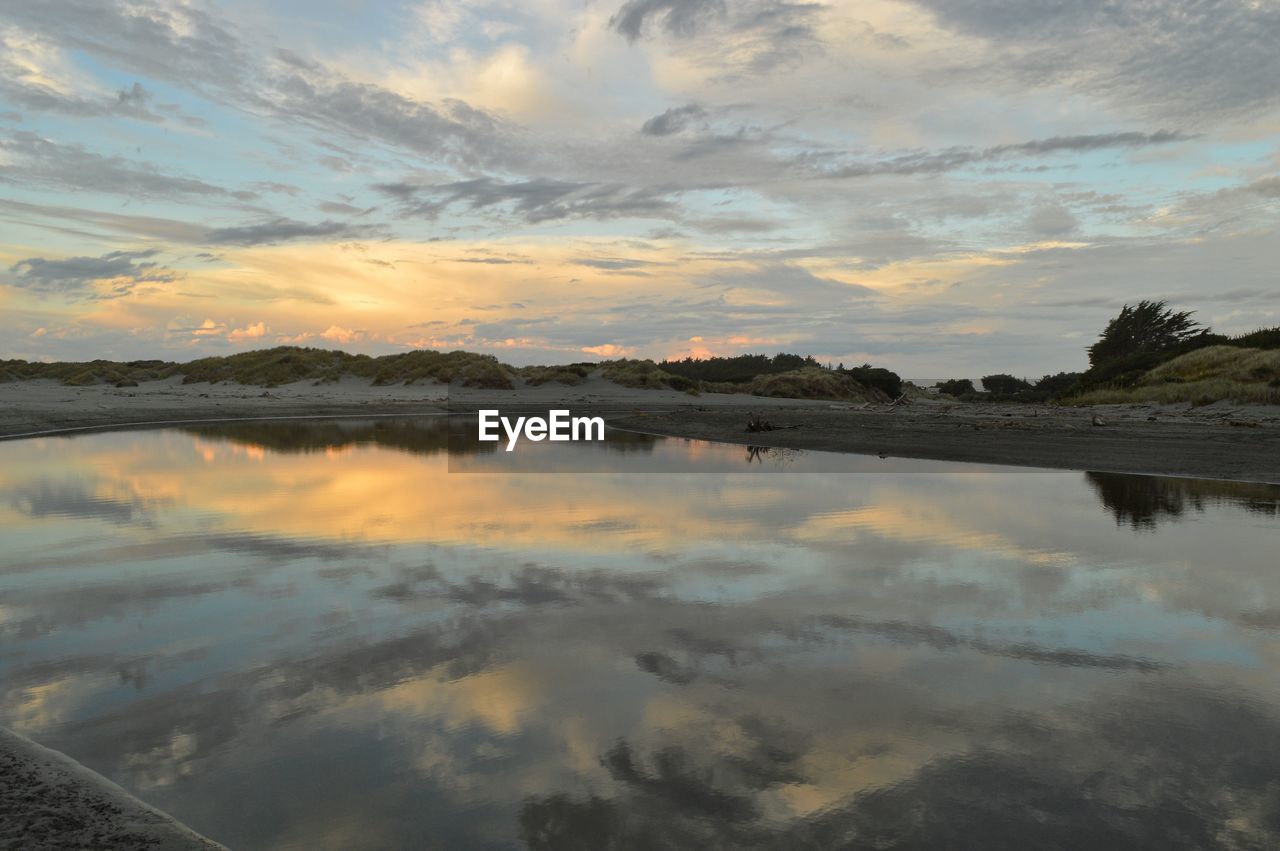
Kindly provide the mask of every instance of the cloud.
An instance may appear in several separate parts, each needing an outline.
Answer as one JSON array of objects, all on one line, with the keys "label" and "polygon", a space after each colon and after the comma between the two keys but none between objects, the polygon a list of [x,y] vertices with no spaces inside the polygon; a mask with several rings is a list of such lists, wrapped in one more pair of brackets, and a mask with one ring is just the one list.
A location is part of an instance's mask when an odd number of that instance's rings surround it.
[{"label": "cloud", "polygon": [[1273,81],[1280,77],[1280,6],[1266,2],[1189,2],[1185,0],[1153,0],[1119,4],[1106,0],[1075,0],[1069,3],[1030,3],[1019,0],[996,0],[978,3],[972,0],[913,0],[919,6],[933,13],[941,27],[987,40],[993,49],[974,63],[974,70],[988,78],[1000,73],[1020,85],[1063,84],[1086,94],[1135,106],[1150,114],[1201,119],[1209,116],[1242,115],[1280,103],[1280,93]]},{"label": "cloud", "polygon": [[509,133],[501,120],[458,100],[431,105],[372,83],[356,81],[328,67],[282,49],[262,55],[258,46],[247,44],[235,30],[194,6],[171,7],[142,0],[129,6],[73,0],[50,0],[40,4],[20,4],[6,13],[14,23],[40,33],[44,38],[63,47],[86,52],[146,76],[177,83],[295,125],[309,125],[323,132],[342,132],[356,139],[375,139],[460,164],[473,165],[510,160]]},{"label": "cloud", "polygon": [[1273,176],[1259,179],[1249,184],[1246,188],[1249,191],[1267,198],[1280,198],[1280,176]]},{"label": "cloud", "polygon": [[706,110],[697,104],[691,103],[684,106],[670,108],[661,114],[645,121],[641,129],[642,134],[654,136],[666,136],[678,133],[685,129],[692,121],[706,116]]},{"label": "cloud", "polygon": [[740,0],[727,4],[721,0],[628,0],[610,20],[610,27],[632,44],[655,29],[672,38],[670,47],[687,60],[708,70],[716,79],[729,80],[741,75],[760,75],[799,64],[805,57],[821,52],[822,43],[817,26],[818,18],[830,8],[821,3],[780,0]]},{"label": "cloud", "polygon": [[1053,137],[1012,144],[1004,144],[983,148],[957,147],[938,152],[921,151],[902,154],[885,160],[847,164],[819,172],[827,176],[843,178],[889,175],[939,174],[979,164],[1005,161],[1014,159],[1068,153],[1080,154],[1111,149],[1125,149],[1182,143],[1192,138],[1176,131],[1160,130],[1152,133],[1130,132]]},{"label": "cloud", "polygon": [[325,331],[320,334],[321,337],[332,342],[340,343],[344,344],[354,342],[364,338],[364,333],[363,331],[346,328],[336,325],[331,325]]},{"label": "cloud", "polygon": [[[140,251],[116,251],[97,257],[80,256],[58,259],[31,257],[15,263],[9,270],[13,274],[12,285],[37,292],[70,295],[89,293],[100,299],[127,295],[138,285],[145,282],[158,283],[172,282],[179,277],[178,273],[146,259],[155,255],[157,251],[152,249]],[[95,288],[94,284],[107,284],[105,288]]]},{"label": "cloud", "polygon": [[0,139],[0,151],[15,158],[14,164],[6,165],[0,161],[0,180],[7,182],[142,197],[200,196],[225,197],[231,194],[225,189],[197,179],[166,174],[152,164],[125,159],[117,155],[103,156],[89,151],[79,144],[62,144],[45,139],[29,131],[16,131]]},{"label": "cloud", "polygon": [[609,26],[632,42],[638,41],[650,20],[656,22],[666,34],[684,37],[692,36],[700,23],[709,17],[725,14],[725,0],[628,0],[609,21]]},{"label": "cloud", "polygon": [[590,183],[542,179],[506,183],[488,177],[436,185],[420,185],[409,182],[402,182],[374,185],[374,189],[401,201],[405,213],[434,218],[450,205],[461,204],[472,211],[503,207],[530,223],[576,218],[608,219],[621,218],[666,218],[675,215],[676,209],[671,196],[678,191],[673,187],[637,187],[614,183]]},{"label": "cloud", "polygon": [[634,347],[621,346],[610,343],[592,346],[584,346],[580,347],[580,351],[606,358],[630,357],[635,351]]},{"label": "cloud", "polygon": [[246,246],[270,244],[301,240],[348,239],[369,237],[375,230],[370,226],[360,226],[328,220],[312,224],[281,218],[250,225],[213,229],[204,236],[206,242],[218,245],[231,245]]},{"label": "cloud", "polygon": [[267,334],[269,330],[264,322],[260,321],[243,328],[234,329],[226,335],[229,342],[240,342],[248,340],[255,340],[263,337]]},{"label": "cloud", "polygon": [[1079,224],[1078,220],[1066,207],[1056,204],[1046,204],[1038,207],[1031,215],[1028,220],[1028,227],[1034,235],[1045,237],[1058,237],[1067,235],[1075,232]]}]

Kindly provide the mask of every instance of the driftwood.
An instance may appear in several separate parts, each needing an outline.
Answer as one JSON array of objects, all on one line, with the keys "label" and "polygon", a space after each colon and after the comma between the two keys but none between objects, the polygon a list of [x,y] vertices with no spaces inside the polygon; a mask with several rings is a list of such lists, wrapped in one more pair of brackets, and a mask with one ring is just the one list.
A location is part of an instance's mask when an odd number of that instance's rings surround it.
[{"label": "driftwood", "polygon": [[779,430],[799,428],[799,425],[775,425],[763,419],[757,414],[749,412],[745,431],[749,433],[765,432]]}]

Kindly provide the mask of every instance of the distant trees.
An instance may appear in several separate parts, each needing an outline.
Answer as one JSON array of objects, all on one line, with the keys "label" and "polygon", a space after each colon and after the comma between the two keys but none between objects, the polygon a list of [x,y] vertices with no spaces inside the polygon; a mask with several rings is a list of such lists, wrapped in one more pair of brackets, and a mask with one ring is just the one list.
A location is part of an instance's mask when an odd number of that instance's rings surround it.
[{"label": "distant trees", "polygon": [[786,372],[808,366],[819,367],[816,358],[784,353],[779,353],[772,357],[762,354],[749,354],[732,357],[690,358],[675,361],[667,360],[657,364],[661,369],[669,373],[700,381],[742,383],[751,381],[758,376]]},{"label": "distant trees", "polygon": [[1008,374],[996,374],[983,377],[981,382],[985,390],[993,394],[1001,396],[1011,396],[1031,389],[1032,385],[1028,382]]},{"label": "distant trees", "polygon": [[957,397],[976,393],[976,389],[970,379],[953,379],[942,382],[937,385],[938,389],[941,394]]},{"label": "distant trees", "polygon": [[732,357],[688,358],[664,361],[657,365],[665,372],[697,381],[742,384],[752,383],[757,377],[789,372],[807,367],[819,368],[847,375],[865,386],[878,389],[891,397],[901,396],[903,382],[900,376],[890,370],[874,367],[869,364],[848,368],[841,364],[833,370],[829,364],[824,366],[811,356],[803,356],[786,353],[779,353],[771,357],[764,354],[746,354]]},{"label": "distant trees", "polygon": [[1044,376],[1036,384],[1034,389],[1036,394],[1046,400],[1063,397],[1072,391],[1080,381],[1082,374],[1074,372],[1062,372],[1057,374]]},{"label": "distant trees", "polygon": [[1208,330],[1191,318],[1193,312],[1168,310],[1165,301],[1152,301],[1142,300],[1136,306],[1124,305],[1119,315],[1109,322],[1097,342],[1088,348],[1091,368],[1096,369],[1107,363],[1140,354],[1169,350]]},{"label": "distant trees", "polygon": [[901,395],[903,382],[899,375],[887,369],[874,367],[869,364],[845,369],[842,363],[837,371],[849,375],[863,385],[881,390],[893,399]]}]

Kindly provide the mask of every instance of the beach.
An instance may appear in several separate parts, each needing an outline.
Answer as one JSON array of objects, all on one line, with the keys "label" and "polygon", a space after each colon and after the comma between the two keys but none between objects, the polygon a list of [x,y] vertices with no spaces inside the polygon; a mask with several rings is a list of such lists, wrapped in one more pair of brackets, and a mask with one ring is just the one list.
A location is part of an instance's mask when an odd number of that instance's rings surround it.
[{"label": "beach", "polygon": [[[0,439],[91,429],[230,419],[408,415],[473,412],[482,408],[516,412],[566,409],[575,414],[601,414],[612,427],[665,435],[752,445],[1018,466],[1280,482],[1280,406],[1240,405],[1224,402],[1204,406],[1137,404],[1086,407],[960,402],[922,395],[899,405],[832,402],[707,393],[697,396],[675,391],[628,388],[594,377],[578,385],[546,384],[506,390],[481,390],[433,384],[374,386],[357,378],[322,384],[303,382],[270,388],[230,384],[182,384],[178,378],[121,389],[108,385],[69,387],[50,381],[0,383]],[[778,429],[754,434],[745,430],[750,413],[760,414]]]},{"label": "beach", "polygon": [[33,851],[38,849],[101,848],[143,848],[155,851],[187,851],[192,848],[213,851],[224,847],[203,837],[136,798],[117,785],[57,751],[51,750],[0,726],[0,847]]}]

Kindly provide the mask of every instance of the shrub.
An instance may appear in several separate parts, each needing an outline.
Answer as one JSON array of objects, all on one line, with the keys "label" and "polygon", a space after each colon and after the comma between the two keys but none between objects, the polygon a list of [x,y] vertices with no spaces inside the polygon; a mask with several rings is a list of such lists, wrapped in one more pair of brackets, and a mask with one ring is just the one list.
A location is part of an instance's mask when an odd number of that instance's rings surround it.
[{"label": "shrub", "polygon": [[976,390],[970,379],[953,379],[942,382],[937,385],[938,389],[941,394],[957,397],[974,394]]},{"label": "shrub", "polygon": [[899,375],[887,369],[872,367],[869,363],[845,370],[841,370],[863,385],[876,388],[891,398],[895,398],[901,395],[903,391],[903,381]]},{"label": "shrub", "polygon": [[1031,389],[1032,385],[1028,382],[1008,374],[996,374],[983,377],[981,381],[984,389],[991,393],[1002,396],[1012,396]]},{"label": "shrub", "polygon": [[1057,374],[1043,376],[1035,385],[1035,389],[1044,394],[1046,398],[1055,398],[1068,394],[1078,383],[1083,374],[1072,372],[1062,372]]}]

